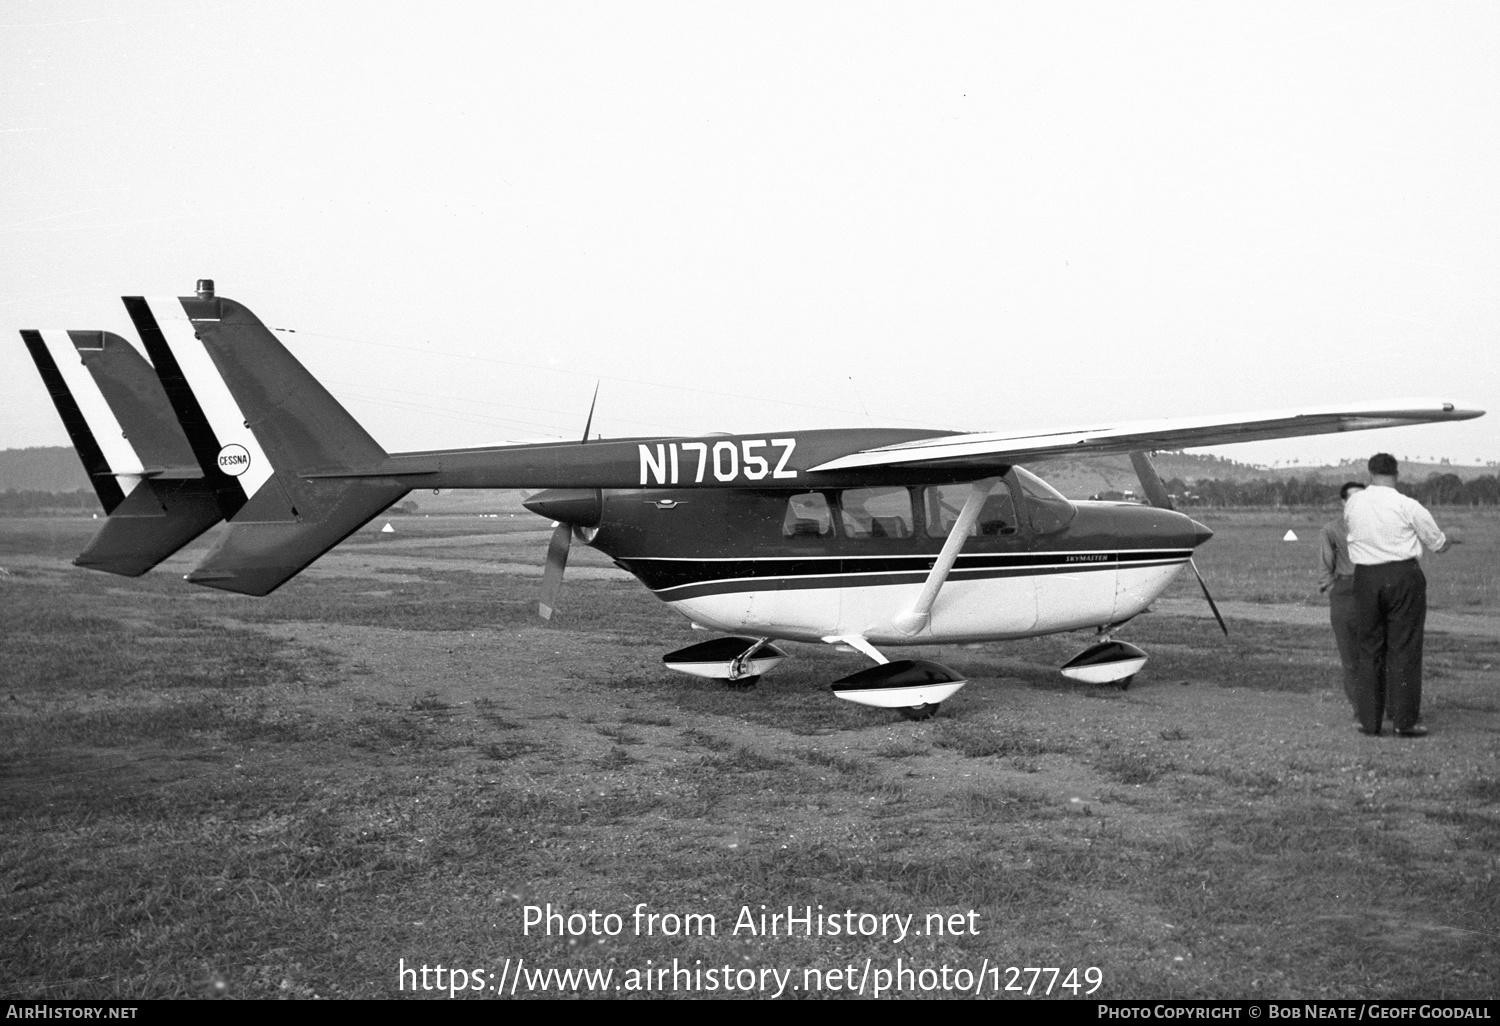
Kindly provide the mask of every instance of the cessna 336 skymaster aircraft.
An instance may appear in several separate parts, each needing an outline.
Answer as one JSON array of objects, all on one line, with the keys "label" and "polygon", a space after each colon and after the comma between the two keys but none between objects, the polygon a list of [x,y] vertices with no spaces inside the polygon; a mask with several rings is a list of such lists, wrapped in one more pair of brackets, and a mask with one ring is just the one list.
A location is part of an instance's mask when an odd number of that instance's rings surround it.
[{"label": "cessna 336 skymaster aircraft", "polygon": [[[78,564],[138,576],[222,518],[229,527],[187,581],[249,595],[266,596],[414,488],[541,488],[524,505],[556,522],[543,579],[540,615],[551,618],[573,538],[604,552],[695,625],[727,635],[665,656],[667,667],[746,687],[786,657],[774,640],[843,644],[865,654],[877,664],[832,683],[837,696],[924,719],[967,682],[950,668],[922,659],[889,662],[878,647],[1003,640],[1091,628],[1105,637],[1061,668],[1077,680],[1127,684],[1147,655],[1108,634],[1147,608],[1213,532],[1175,511],[1146,453],[1161,450],[1474,418],[1484,412],[1452,402],[1418,399],[1222,417],[1166,420],[1017,434],[873,428],[691,437],[652,437],[387,454],[245,306],[215,295],[212,281],[201,280],[194,297],[123,299],[160,382],[126,340],[101,332],[22,332],[110,517]],[[1058,458],[1129,453],[1152,505],[1070,501],[1020,465]],[[71,369],[70,345],[91,375]]]}]

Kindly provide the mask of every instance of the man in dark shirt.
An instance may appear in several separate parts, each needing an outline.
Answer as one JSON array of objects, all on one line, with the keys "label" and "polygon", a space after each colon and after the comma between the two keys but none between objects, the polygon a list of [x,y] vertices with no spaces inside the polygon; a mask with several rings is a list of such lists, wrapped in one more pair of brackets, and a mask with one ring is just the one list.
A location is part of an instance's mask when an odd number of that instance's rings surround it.
[{"label": "man in dark shirt", "polygon": [[[1358,705],[1356,686],[1358,657],[1358,639],[1354,622],[1354,566],[1348,556],[1347,529],[1341,508],[1340,514],[1323,526],[1320,536],[1320,555],[1322,566],[1319,590],[1329,595],[1330,619],[1342,667],[1345,694],[1357,717]],[[1350,495],[1365,488],[1364,484],[1352,481],[1344,483],[1339,492],[1341,502],[1347,503]]]}]

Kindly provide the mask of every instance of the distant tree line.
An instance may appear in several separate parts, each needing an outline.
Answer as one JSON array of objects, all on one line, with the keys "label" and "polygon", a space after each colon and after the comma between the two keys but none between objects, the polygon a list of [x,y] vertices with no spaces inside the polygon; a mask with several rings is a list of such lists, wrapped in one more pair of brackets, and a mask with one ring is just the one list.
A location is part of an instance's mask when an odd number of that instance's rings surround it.
[{"label": "distant tree line", "polygon": [[[1197,479],[1190,485],[1177,478],[1165,483],[1178,507],[1241,507],[1324,506],[1337,504],[1339,489],[1343,482],[1328,482],[1317,478],[1301,479],[1294,476],[1282,480],[1264,479],[1249,481]],[[1465,481],[1455,474],[1431,474],[1424,482],[1399,481],[1398,490],[1427,506],[1492,506],[1500,504],[1500,476],[1492,475],[1481,476]],[[1358,480],[1363,475],[1351,472],[1350,480]]]},{"label": "distant tree line", "polygon": [[93,489],[84,488],[69,492],[57,492],[34,490],[6,490],[0,493],[0,515],[25,515],[42,513],[81,514],[102,513],[102,508]]},{"label": "distant tree line", "polygon": [[[57,514],[68,515],[102,513],[102,508],[93,490],[85,488],[69,492],[8,489],[0,492],[0,516],[11,515]],[[418,510],[417,502],[409,498],[390,507],[385,513],[415,515]]]},{"label": "distant tree line", "polygon": [[[59,492],[25,489],[21,490],[9,489],[0,492],[0,516],[14,516],[43,514],[70,515],[103,513],[102,508],[94,491],[86,488],[68,492]],[[385,513],[400,515],[416,515],[418,511],[417,501],[408,498],[390,507]]]}]

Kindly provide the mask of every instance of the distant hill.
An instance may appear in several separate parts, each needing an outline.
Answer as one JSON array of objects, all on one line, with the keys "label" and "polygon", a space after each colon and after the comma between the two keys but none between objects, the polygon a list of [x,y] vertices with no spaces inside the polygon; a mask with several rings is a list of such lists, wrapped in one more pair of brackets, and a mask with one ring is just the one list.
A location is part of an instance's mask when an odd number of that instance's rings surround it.
[{"label": "distant hill", "polygon": [[[1476,465],[1460,465],[1447,462],[1427,463],[1402,460],[1399,465],[1401,479],[1411,483],[1422,481],[1435,474],[1453,474],[1466,482],[1480,476],[1493,476],[1500,472],[1500,464]],[[1346,461],[1337,465],[1311,466],[1277,466],[1262,472],[1264,476],[1283,478],[1297,477],[1302,479],[1315,478],[1326,481],[1339,481],[1364,479],[1366,472],[1365,459]]]},{"label": "distant hill", "polygon": [[[1050,461],[1027,466],[1069,498],[1086,498],[1100,492],[1140,491],[1139,482],[1128,456],[1110,456]],[[1207,478],[1240,481],[1254,480],[1268,476],[1265,469],[1219,457],[1174,453],[1159,453],[1151,458],[1162,479],[1180,478],[1185,481]]]},{"label": "distant hill", "polygon": [[0,492],[11,490],[20,491],[71,492],[81,489],[92,490],[92,486],[75,451],[71,447],[58,446],[0,450]]},{"label": "distant hill", "polygon": [[[1220,457],[1176,452],[1153,453],[1152,461],[1164,481],[1178,478],[1187,483],[1207,479],[1240,483],[1262,480],[1318,480],[1330,483],[1366,479],[1365,460],[1351,460],[1339,465],[1267,467],[1247,464]],[[1051,461],[1029,467],[1070,498],[1086,498],[1099,492],[1140,492],[1139,482],[1127,455]],[[1431,463],[1402,462],[1400,468],[1402,480],[1415,485],[1434,474],[1453,474],[1466,482],[1480,476],[1495,475],[1500,466],[1472,466]]]}]

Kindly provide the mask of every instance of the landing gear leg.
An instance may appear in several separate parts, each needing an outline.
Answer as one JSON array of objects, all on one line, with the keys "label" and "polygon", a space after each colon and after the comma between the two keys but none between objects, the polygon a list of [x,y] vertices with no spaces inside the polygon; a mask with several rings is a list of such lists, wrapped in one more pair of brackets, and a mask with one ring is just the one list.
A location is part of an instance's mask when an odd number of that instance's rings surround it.
[{"label": "landing gear leg", "polygon": [[766,638],[731,637],[718,638],[666,654],[661,659],[668,669],[707,679],[722,681],[730,690],[745,690],[755,686],[763,674],[773,669],[788,656]]},{"label": "landing gear leg", "polygon": [[752,689],[760,679],[760,675],[752,673],[753,660],[759,652],[768,639],[760,638],[732,660],[729,669],[729,675],[725,683],[729,689],[739,691]]}]

